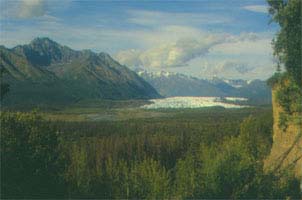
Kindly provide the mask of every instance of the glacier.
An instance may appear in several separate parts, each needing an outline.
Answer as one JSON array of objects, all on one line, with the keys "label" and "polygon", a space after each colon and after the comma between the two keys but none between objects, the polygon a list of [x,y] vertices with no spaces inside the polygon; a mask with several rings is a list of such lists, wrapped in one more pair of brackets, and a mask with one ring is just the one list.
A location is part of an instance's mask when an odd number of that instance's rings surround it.
[{"label": "glacier", "polygon": [[[240,108],[249,107],[246,105],[238,105],[233,103],[229,103],[223,102],[223,98],[217,97],[184,97],[180,96],[182,97],[170,97],[159,99],[152,99],[150,100],[151,104],[141,106],[141,108],[146,109],[150,109],[171,108],[196,108],[209,107],[218,106],[226,108]],[[237,101],[244,101],[248,99],[246,99],[234,97],[228,97],[228,100]]]}]

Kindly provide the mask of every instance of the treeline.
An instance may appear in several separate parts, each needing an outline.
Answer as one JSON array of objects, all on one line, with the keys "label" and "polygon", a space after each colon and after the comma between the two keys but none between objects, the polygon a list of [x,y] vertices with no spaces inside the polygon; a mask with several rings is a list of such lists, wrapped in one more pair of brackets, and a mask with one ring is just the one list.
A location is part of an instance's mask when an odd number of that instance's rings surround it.
[{"label": "treeline", "polygon": [[46,122],[36,114],[12,113],[1,113],[1,198],[99,198],[104,199],[119,198],[143,198],[152,199],[175,198],[180,199],[195,198],[299,198],[299,181],[292,176],[290,169],[282,174],[263,173],[263,160],[270,151],[272,140],[272,117],[270,112],[259,112],[247,117],[238,118],[238,113],[225,111],[189,118],[176,118],[120,121],[114,122]]}]

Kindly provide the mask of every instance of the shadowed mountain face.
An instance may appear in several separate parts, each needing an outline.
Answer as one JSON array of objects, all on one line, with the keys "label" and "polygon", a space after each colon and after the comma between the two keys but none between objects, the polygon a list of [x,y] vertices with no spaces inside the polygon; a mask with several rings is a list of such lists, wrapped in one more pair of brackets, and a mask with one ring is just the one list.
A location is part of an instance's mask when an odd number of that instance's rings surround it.
[{"label": "shadowed mountain face", "polygon": [[82,99],[91,99],[95,98],[110,99],[140,99],[157,98],[159,96],[156,90],[134,72],[123,66],[114,60],[106,53],[100,53],[98,54],[88,50],[76,51],[61,45],[47,38],[37,38],[27,45],[20,45],[10,49],[0,46],[0,55],[1,67],[5,68],[7,72],[4,79],[10,83],[10,93],[5,99],[5,103],[17,103],[21,102],[26,103],[66,103]]}]

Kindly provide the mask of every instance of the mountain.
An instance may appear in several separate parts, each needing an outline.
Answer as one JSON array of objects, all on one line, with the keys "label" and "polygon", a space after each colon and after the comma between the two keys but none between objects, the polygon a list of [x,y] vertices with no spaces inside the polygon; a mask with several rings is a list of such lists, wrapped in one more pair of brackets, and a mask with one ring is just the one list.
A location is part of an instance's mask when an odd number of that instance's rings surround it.
[{"label": "mountain", "polygon": [[10,49],[0,45],[0,59],[1,67],[4,67],[7,72],[4,78],[10,85],[10,90],[9,94],[5,99],[4,104],[23,103],[29,103],[33,104],[38,103],[66,103],[76,101],[82,99],[94,99],[98,98],[105,99],[146,99],[159,97],[159,95],[153,87],[135,73],[126,67],[121,65],[105,53],[95,53],[89,50],[77,51],[53,41],[48,38],[36,38],[30,44],[24,45],[19,45]]},{"label": "mountain", "polygon": [[272,89],[268,86],[266,81],[265,81],[257,79],[250,81],[246,81],[247,84],[242,87],[238,88],[237,89],[235,94],[236,96],[240,96],[248,98],[251,101],[255,103],[264,104],[271,104],[272,95],[271,90]]},{"label": "mountain", "polygon": [[178,73],[164,72],[165,71],[157,72],[150,72],[140,69],[136,69],[137,73],[148,82],[163,96],[169,97],[178,96],[216,96],[225,97],[229,96],[240,97],[244,97],[255,103],[264,104],[269,104],[271,101],[271,89],[267,86],[266,81],[256,80],[248,81],[239,79],[237,80],[230,80],[222,79],[214,77],[213,79],[201,79],[194,77]]},{"label": "mountain", "polygon": [[240,79],[232,80],[214,78],[209,81],[222,91],[227,96],[243,97],[248,98],[251,102],[255,103],[266,104],[270,104],[271,102],[271,90],[270,88],[265,81],[257,79],[253,80],[248,80],[250,81]]},{"label": "mountain", "polygon": [[172,96],[221,96],[221,91],[213,85],[207,81],[203,80],[177,73],[162,72],[152,73],[145,71],[139,71],[138,74],[148,82],[163,96],[171,97]]}]

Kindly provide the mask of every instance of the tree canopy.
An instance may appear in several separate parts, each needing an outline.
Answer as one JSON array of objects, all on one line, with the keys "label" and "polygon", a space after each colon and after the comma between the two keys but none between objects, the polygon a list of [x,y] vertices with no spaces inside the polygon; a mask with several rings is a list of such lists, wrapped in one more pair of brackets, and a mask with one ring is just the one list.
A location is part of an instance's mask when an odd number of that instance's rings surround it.
[{"label": "tree canopy", "polygon": [[0,100],[2,100],[5,94],[6,95],[9,91],[9,84],[3,81],[3,79],[4,73],[8,72],[4,69],[6,68],[1,67],[0,70]]},{"label": "tree canopy", "polygon": [[270,6],[269,11],[272,17],[272,21],[274,21],[280,25],[280,30],[277,35],[273,42],[274,46],[274,54],[278,58],[280,63],[284,64],[286,70],[294,79],[299,86],[302,87],[302,75],[301,66],[302,62],[301,45],[301,33],[302,29],[301,24],[301,0],[266,0]]}]

